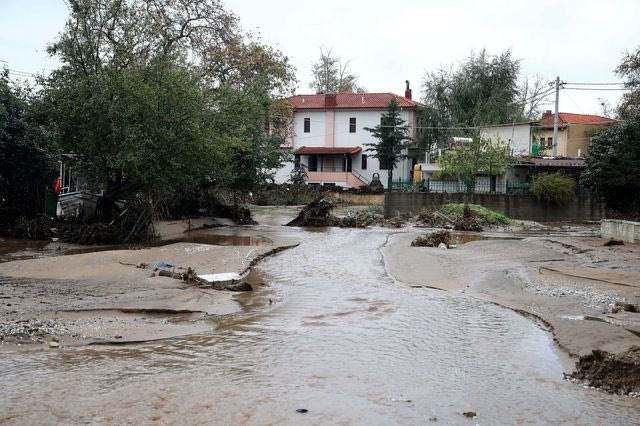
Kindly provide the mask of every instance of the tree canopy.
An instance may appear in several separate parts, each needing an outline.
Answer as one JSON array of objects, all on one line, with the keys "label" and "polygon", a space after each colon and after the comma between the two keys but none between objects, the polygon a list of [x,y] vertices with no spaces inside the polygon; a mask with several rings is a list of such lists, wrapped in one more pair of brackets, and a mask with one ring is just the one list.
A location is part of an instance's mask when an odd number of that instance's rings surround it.
[{"label": "tree canopy", "polygon": [[538,76],[532,79],[520,76],[520,61],[513,58],[511,50],[507,50],[497,55],[491,55],[484,49],[477,53],[473,53],[457,67],[443,68],[427,73],[423,81],[424,102],[427,106],[422,112],[421,126],[431,128],[419,133],[418,144],[427,150],[439,144],[443,144],[452,136],[471,135],[463,129],[484,125],[500,124],[532,119],[539,115],[540,104],[549,93],[544,81]]},{"label": "tree canopy", "polygon": [[637,114],[625,121],[610,127],[593,137],[586,162],[586,167],[581,176],[581,181],[602,198],[608,208],[637,216],[640,209],[640,150],[640,113]]},{"label": "tree canopy", "polygon": [[640,112],[640,46],[633,51],[626,53],[621,62],[616,69],[616,73],[625,79],[625,87],[631,90],[622,94],[622,98],[617,108],[617,114],[622,119],[627,119],[632,117]]},{"label": "tree canopy", "polygon": [[507,168],[512,162],[509,145],[505,142],[500,140],[495,141],[477,136],[467,141],[455,143],[440,156],[438,160],[441,170],[438,174],[442,176],[451,176],[463,182],[469,192],[475,191],[476,182],[478,173],[482,173],[492,176],[496,176],[504,174]]},{"label": "tree canopy", "polygon": [[365,151],[371,153],[371,157],[378,159],[380,165],[380,169],[387,169],[389,174],[389,181],[393,180],[393,170],[397,164],[405,155],[405,150],[409,141],[408,130],[406,123],[402,118],[400,108],[395,96],[390,102],[385,112],[382,113],[380,124],[372,128],[365,127],[364,130],[371,132],[373,137],[379,140],[377,143],[365,143],[366,148]]},{"label": "tree canopy", "polygon": [[280,148],[288,125],[274,130],[268,126],[275,116],[283,116],[282,107],[276,100],[291,93],[295,80],[294,71],[285,56],[241,30],[236,16],[225,10],[220,0],[105,0],[95,1],[69,0],[71,13],[63,31],[49,49],[63,64],[43,82],[52,127],[59,149],[77,154],[85,170],[102,186],[121,197],[143,193],[152,197],[166,196],[179,191],[187,191],[205,183],[236,189],[250,189],[282,161],[285,155]]},{"label": "tree canopy", "polygon": [[350,60],[344,62],[330,49],[321,48],[319,60],[312,64],[313,81],[311,82],[309,87],[319,93],[335,93],[344,92],[363,93],[365,89],[357,85],[358,77],[350,72],[348,68]]},{"label": "tree canopy", "polygon": [[11,221],[20,216],[42,212],[44,205],[43,192],[48,185],[50,189],[54,185],[56,160],[52,153],[52,136],[34,108],[34,95],[28,88],[12,85],[9,79],[8,70],[0,71],[0,222]]}]

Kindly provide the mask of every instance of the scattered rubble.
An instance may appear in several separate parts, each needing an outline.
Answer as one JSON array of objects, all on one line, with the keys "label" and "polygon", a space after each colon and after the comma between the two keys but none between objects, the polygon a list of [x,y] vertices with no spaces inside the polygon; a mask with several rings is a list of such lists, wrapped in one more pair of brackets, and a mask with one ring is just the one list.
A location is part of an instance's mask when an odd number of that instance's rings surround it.
[{"label": "scattered rubble", "polygon": [[640,395],[640,346],[633,346],[626,351],[618,354],[615,354],[599,350],[593,350],[591,354],[580,357],[576,364],[576,371],[570,374],[568,377],[577,381],[583,382],[589,385],[611,393],[626,395]]},{"label": "scattered rubble", "polygon": [[[71,331],[56,319],[46,319],[44,320],[30,319],[26,320],[6,321],[0,322],[0,342],[13,342],[44,343],[44,338],[50,336],[69,335]],[[57,337],[51,340],[57,341]]]}]

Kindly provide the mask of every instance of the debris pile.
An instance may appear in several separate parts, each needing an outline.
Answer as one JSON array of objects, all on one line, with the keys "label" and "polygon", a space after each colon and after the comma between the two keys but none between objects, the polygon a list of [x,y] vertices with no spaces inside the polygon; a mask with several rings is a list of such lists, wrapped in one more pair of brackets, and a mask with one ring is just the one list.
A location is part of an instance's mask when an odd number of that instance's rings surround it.
[{"label": "debris pile", "polygon": [[461,231],[468,231],[479,232],[483,230],[483,225],[482,227],[481,221],[478,217],[478,215],[471,210],[468,204],[464,204],[463,213],[461,217],[457,218],[454,222],[454,229]]},{"label": "debris pile", "polygon": [[430,227],[449,227],[453,221],[445,216],[441,213],[430,209],[424,208],[419,211],[416,220],[418,224],[423,226]]},{"label": "debris pile", "polygon": [[337,206],[333,203],[325,198],[325,194],[321,194],[303,208],[295,219],[286,224],[286,226],[308,226],[312,227],[339,226],[342,222],[342,220],[332,215],[331,211]]},{"label": "debris pile", "polygon": [[447,247],[449,247],[451,240],[451,235],[449,231],[445,230],[435,231],[435,232],[417,237],[411,244],[411,246],[418,247],[438,247],[442,244]]},{"label": "debris pile", "polygon": [[627,395],[640,396],[640,346],[633,346],[626,351],[618,354],[616,354],[594,349],[591,354],[585,355],[580,357],[576,364],[576,371],[569,376],[572,380],[584,382],[591,386],[613,393]]},{"label": "debris pile", "polygon": [[141,269],[154,268],[151,277],[159,276],[168,277],[188,283],[190,283],[202,288],[211,288],[216,290],[239,291],[252,291],[253,287],[234,273],[232,274],[213,274],[216,275],[233,275],[233,279],[217,280],[209,280],[206,278],[214,275],[198,275],[194,269],[190,267],[185,269],[170,262],[155,262],[150,265],[146,263],[134,264],[119,261],[121,265],[132,266]]},{"label": "debris pile", "polygon": [[45,215],[41,215],[31,219],[22,218],[13,226],[13,237],[18,239],[41,240],[47,240],[58,236],[58,229],[62,223],[62,221]]},{"label": "debris pile", "polygon": [[70,226],[64,235],[64,240],[70,242],[86,245],[103,244],[120,244],[123,240],[123,236],[120,228],[111,224],[103,223],[94,223],[86,225],[78,225]]}]

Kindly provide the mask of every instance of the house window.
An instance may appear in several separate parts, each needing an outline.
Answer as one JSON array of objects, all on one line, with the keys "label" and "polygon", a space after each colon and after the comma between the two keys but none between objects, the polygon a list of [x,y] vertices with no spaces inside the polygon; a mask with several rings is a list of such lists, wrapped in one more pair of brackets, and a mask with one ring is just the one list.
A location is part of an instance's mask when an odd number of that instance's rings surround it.
[{"label": "house window", "polygon": [[318,169],[318,157],[315,155],[311,155],[309,156],[308,165],[308,171],[312,172],[316,172]]},{"label": "house window", "polygon": [[361,168],[362,170],[366,170],[367,168],[367,155],[363,154],[362,153],[361,160]]},{"label": "house window", "polygon": [[553,139],[552,137],[548,137],[547,139],[547,143],[550,148],[553,147]]},{"label": "house window", "polygon": [[540,139],[540,148],[544,148],[545,146],[545,139],[546,138],[542,137]]},{"label": "house window", "polygon": [[349,132],[352,133],[356,133],[356,119],[355,117],[351,117],[349,120]]},{"label": "house window", "polygon": [[310,133],[310,118],[304,118],[304,133]]}]

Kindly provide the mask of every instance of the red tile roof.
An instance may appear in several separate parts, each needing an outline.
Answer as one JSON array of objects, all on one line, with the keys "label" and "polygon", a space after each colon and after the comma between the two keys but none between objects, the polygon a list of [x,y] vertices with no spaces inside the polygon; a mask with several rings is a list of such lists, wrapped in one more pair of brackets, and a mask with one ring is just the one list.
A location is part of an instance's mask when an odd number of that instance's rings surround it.
[{"label": "red tile roof", "polygon": [[295,109],[382,109],[386,108],[393,97],[395,97],[400,107],[405,108],[415,108],[424,106],[420,103],[392,93],[338,93],[334,95],[321,94],[303,95],[297,95],[288,99],[289,104]]},{"label": "red tile roof", "polygon": [[315,154],[354,154],[358,153],[362,151],[362,147],[310,147],[302,146],[294,151],[294,154],[302,155]]},{"label": "red tile roof", "polygon": [[[564,126],[568,124],[609,124],[617,121],[606,117],[595,115],[579,114],[559,112],[559,125]],[[546,115],[540,120],[539,125],[552,127],[554,123],[554,114]]]}]

